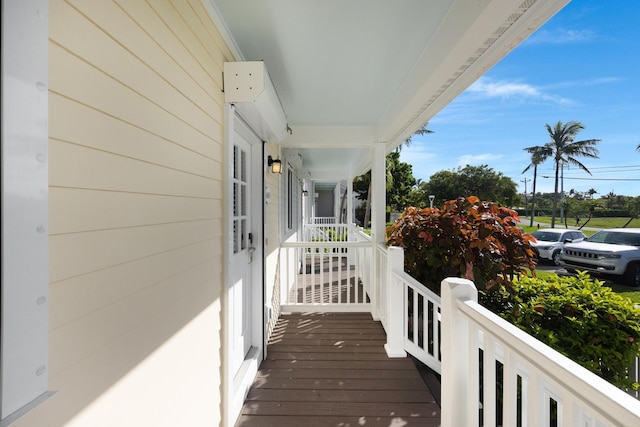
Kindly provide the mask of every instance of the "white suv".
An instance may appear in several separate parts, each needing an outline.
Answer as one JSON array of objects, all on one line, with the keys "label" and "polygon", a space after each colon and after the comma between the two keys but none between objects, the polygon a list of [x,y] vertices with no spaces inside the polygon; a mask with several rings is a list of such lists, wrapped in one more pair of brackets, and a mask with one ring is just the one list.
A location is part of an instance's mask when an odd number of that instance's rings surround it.
[{"label": "white suv", "polygon": [[623,278],[625,284],[635,287],[640,287],[640,228],[618,228],[601,230],[581,243],[565,245],[561,256],[562,265],[569,273],[578,270],[582,270],[604,276],[611,276]]},{"label": "white suv", "polygon": [[560,253],[565,243],[572,242],[579,242],[586,238],[586,235],[580,231],[576,230],[558,229],[551,228],[549,229],[540,229],[533,232],[532,236],[536,238],[536,242],[532,243],[532,245],[540,261],[546,260],[551,262],[556,265],[560,265]]}]

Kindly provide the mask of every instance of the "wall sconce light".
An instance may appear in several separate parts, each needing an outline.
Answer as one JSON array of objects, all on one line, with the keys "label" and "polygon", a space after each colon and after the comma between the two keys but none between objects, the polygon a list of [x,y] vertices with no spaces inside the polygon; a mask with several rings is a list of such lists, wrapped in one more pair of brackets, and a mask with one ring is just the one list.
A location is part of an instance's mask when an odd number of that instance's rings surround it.
[{"label": "wall sconce light", "polygon": [[307,190],[303,190],[302,193],[303,196],[308,196],[308,192]]},{"label": "wall sconce light", "polygon": [[281,160],[277,159],[273,159],[271,155],[269,155],[268,158],[268,166],[272,168],[271,169],[272,173],[276,173],[281,174],[282,172],[282,164]]}]

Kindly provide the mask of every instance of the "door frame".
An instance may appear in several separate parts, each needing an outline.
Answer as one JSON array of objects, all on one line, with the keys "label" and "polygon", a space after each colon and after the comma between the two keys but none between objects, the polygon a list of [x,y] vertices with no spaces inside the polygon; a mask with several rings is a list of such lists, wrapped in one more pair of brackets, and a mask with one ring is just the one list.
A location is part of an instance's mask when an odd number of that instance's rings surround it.
[{"label": "door frame", "polygon": [[[265,355],[265,327],[263,323],[265,318],[264,251],[264,176],[265,172],[264,159],[264,142],[249,123],[240,115],[233,104],[225,103],[224,126],[224,157],[223,176],[225,212],[224,223],[224,256],[225,262],[224,283],[222,291],[223,345],[222,351],[223,369],[223,393],[222,397],[224,426],[233,426],[239,415],[250,387],[257,373],[258,368]],[[232,334],[233,307],[230,306],[229,292],[231,285],[231,259],[233,252],[233,210],[233,195],[231,190],[233,167],[233,147],[236,131],[241,132],[250,143],[249,164],[251,171],[251,230],[255,249],[251,265],[251,319],[252,337],[251,348],[237,372],[233,372],[230,357]]]}]

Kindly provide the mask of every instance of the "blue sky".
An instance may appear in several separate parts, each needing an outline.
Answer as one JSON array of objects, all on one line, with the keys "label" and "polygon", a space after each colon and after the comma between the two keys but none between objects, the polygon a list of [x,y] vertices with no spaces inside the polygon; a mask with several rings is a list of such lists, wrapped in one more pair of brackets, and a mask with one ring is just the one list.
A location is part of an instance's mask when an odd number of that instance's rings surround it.
[{"label": "blue sky", "polygon": [[[413,165],[413,176],[427,182],[433,173],[443,170],[453,170],[468,164],[476,166],[485,164],[516,181],[522,194],[526,183],[528,192],[532,190],[533,171],[521,173],[530,163],[530,156],[522,148],[543,144],[549,141],[545,125],[574,120],[582,123],[586,128],[578,134],[577,139],[601,139],[599,159],[580,159],[593,175],[572,166],[564,169],[564,190],[587,191],[592,188],[598,192],[595,197],[613,192],[620,195],[640,196],[640,152],[635,149],[640,143],[640,0],[574,0],[431,120],[428,127],[434,134],[414,137],[412,145],[402,149],[401,160]],[[538,167],[537,191],[553,192],[553,162],[548,160]]]}]

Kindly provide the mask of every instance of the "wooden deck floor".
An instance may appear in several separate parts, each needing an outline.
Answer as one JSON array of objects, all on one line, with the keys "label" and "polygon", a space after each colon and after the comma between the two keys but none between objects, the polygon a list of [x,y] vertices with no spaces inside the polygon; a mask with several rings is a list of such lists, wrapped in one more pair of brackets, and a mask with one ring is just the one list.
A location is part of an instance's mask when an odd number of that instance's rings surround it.
[{"label": "wooden deck floor", "polygon": [[237,422],[236,427],[302,426],[306,427],[349,426],[378,426],[391,427],[440,425],[440,409],[410,358],[388,359],[383,347],[386,337],[380,322],[374,322],[369,314],[343,313],[282,314],[268,345],[268,358],[262,364]]}]

